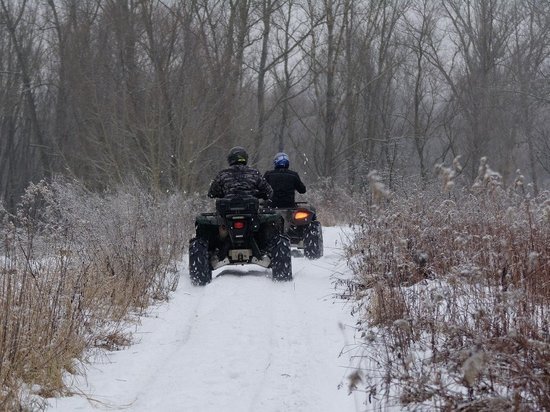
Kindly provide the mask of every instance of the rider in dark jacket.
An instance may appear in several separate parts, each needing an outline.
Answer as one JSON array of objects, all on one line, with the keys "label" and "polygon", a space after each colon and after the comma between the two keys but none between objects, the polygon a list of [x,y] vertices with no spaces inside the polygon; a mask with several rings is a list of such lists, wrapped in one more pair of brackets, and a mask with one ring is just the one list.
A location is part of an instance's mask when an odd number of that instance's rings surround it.
[{"label": "rider in dark jacket", "polygon": [[[230,167],[219,172],[214,179],[211,184],[207,195],[212,198],[222,198],[234,196],[254,196],[254,197],[267,200],[272,196],[273,190],[258,170],[247,166],[248,159],[248,155],[245,149],[239,146],[231,149],[227,158]],[[219,262],[227,256],[231,243],[226,229],[220,228],[220,236],[217,243],[212,246],[217,249],[215,257]],[[279,227],[268,227],[268,225],[262,224],[258,234],[255,236],[259,246],[265,249],[268,241],[279,231]]]},{"label": "rider in dark jacket", "polygon": [[212,182],[207,195],[212,198],[221,198],[234,195],[248,195],[267,200],[272,196],[273,190],[258,170],[252,168],[247,165],[248,159],[248,154],[244,148],[238,146],[231,149],[227,159],[230,167],[219,172]]},{"label": "rider in dark jacket", "polygon": [[295,207],[295,191],[302,194],[306,192],[306,188],[299,176],[295,171],[289,170],[289,158],[287,154],[283,153],[277,153],[274,158],[274,170],[268,171],[263,176],[273,189],[272,206],[280,208]]}]

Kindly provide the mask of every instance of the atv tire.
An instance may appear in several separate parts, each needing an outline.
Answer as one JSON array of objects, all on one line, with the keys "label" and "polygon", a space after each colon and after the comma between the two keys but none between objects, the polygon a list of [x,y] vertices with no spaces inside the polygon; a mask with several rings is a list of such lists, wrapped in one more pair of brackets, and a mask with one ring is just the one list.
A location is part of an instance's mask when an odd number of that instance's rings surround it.
[{"label": "atv tire", "polygon": [[307,259],[318,259],[323,256],[323,240],[322,229],[321,225],[319,221],[313,221],[305,227],[304,232],[304,254]]},{"label": "atv tire", "polygon": [[198,238],[190,240],[189,251],[189,271],[191,280],[194,285],[203,286],[211,282],[212,278],[212,269],[209,262],[208,243],[204,239]]},{"label": "atv tire", "polygon": [[289,237],[279,234],[273,240],[271,252],[271,259],[272,277],[274,281],[288,281],[292,280],[292,272],[291,249]]}]

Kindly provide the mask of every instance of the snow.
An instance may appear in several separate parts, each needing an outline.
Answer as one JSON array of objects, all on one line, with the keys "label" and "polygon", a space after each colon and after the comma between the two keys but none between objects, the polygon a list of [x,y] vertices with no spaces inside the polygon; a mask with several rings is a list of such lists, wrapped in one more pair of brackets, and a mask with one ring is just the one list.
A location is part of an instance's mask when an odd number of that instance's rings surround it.
[{"label": "snow", "polygon": [[72,375],[72,390],[86,395],[49,400],[49,411],[129,410],[134,411],[267,411],[356,411],[361,409],[361,394],[348,394],[347,378],[354,371],[349,366],[357,347],[354,342],[354,320],[350,314],[350,305],[334,297],[334,275],[345,276],[347,269],[341,255],[342,228],[324,228],[325,257],[311,262],[303,257],[293,257],[293,282],[272,282],[269,271],[257,266],[230,266],[215,271],[212,283],[204,287],[193,287],[188,278],[186,255],[183,260],[180,284],[169,302],[154,308],[136,329],[133,335],[137,342],[124,350],[110,352],[98,359],[88,368],[86,377]]}]

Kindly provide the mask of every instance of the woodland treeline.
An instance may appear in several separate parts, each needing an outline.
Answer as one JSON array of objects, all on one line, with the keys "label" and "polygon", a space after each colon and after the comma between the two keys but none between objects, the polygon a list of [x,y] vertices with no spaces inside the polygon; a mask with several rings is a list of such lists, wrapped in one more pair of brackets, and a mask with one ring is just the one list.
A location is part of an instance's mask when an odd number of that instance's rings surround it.
[{"label": "woodland treeline", "polygon": [[134,179],[156,190],[202,191],[216,170],[224,166],[227,149],[236,144],[248,147],[253,163],[264,170],[277,150],[290,152],[293,167],[305,174],[308,184],[322,179],[360,191],[370,170],[376,169],[391,187],[405,177],[427,184],[436,165],[460,155],[465,177],[475,179],[480,158],[487,155],[492,168],[511,180],[519,168],[536,193],[550,178],[550,3],[546,0],[0,0],[0,197],[11,206],[28,183],[60,174],[83,181],[91,189],[100,189]]}]

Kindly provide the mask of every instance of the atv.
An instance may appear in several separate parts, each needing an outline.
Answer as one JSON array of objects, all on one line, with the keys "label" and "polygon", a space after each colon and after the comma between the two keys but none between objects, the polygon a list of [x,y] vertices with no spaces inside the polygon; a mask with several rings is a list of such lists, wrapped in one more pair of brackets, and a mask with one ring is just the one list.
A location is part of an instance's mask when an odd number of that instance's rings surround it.
[{"label": "atv", "polygon": [[318,259],[323,256],[323,237],[321,224],[316,218],[316,211],[314,207],[305,202],[298,202],[294,208],[274,208],[273,211],[283,217],[285,223],[284,227],[284,231],[290,239],[291,246],[299,249],[303,249],[305,257],[309,259]]},{"label": "atv", "polygon": [[291,251],[290,238],[283,233],[284,223],[283,218],[278,214],[272,211],[260,208],[258,199],[250,196],[236,196],[216,200],[216,213],[203,213],[197,216],[195,222],[196,236],[190,241],[189,250],[189,270],[192,283],[196,285],[206,285],[212,281],[212,271],[227,265],[235,265],[254,264],[267,268],[271,268],[273,280],[287,281],[292,280]]}]

